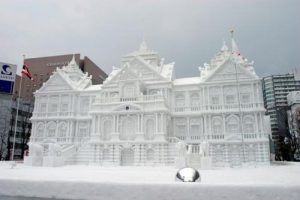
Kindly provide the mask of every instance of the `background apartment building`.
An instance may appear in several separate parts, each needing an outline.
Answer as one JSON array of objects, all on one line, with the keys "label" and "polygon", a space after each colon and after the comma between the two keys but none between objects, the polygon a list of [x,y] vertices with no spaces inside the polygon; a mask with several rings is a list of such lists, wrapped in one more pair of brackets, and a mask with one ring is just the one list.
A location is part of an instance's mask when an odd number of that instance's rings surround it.
[{"label": "background apartment building", "polygon": [[270,116],[271,124],[272,138],[275,143],[275,145],[278,148],[279,143],[283,141],[285,137],[289,135],[289,131],[287,121],[287,113],[288,107],[287,96],[290,92],[300,90],[300,78],[298,74],[294,74],[290,74],[278,75],[273,75],[265,77],[262,80],[264,103],[266,110],[266,114]]}]

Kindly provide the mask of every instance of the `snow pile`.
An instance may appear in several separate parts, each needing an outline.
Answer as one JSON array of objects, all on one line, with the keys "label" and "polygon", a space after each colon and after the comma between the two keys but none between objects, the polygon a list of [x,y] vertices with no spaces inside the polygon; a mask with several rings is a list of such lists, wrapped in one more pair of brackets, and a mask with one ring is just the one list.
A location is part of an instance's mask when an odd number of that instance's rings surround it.
[{"label": "snow pile", "polygon": [[37,167],[30,167],[19,164],[11,170],[10,165],[0,164],[0,195],[40,197],[51,197],[71,199],[170,199],[229,199],[233,200],[238,199],[267,199],[298,199],[300,194],[300,163],[292,163],[287,165],[268,166],[257,168],[240,168],[230,169],[200,170],[201,178],[201,183],[179,183],[174,181],[175,175],[177,170],[169,167],[114,167],[92,166],[66,166],[57,168]]}]

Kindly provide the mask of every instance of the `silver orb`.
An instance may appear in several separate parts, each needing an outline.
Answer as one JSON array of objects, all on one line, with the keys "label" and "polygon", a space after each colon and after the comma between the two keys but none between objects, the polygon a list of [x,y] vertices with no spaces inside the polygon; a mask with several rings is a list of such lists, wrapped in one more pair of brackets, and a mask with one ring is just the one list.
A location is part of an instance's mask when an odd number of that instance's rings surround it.
[{"label": "silver orb", "polygon": [[190,167],[186,167],[181,169],[176,173],[175,181],[176,179],[176,181],[189,182],[200,182],[201,180],[200,173],[195,169]]}]

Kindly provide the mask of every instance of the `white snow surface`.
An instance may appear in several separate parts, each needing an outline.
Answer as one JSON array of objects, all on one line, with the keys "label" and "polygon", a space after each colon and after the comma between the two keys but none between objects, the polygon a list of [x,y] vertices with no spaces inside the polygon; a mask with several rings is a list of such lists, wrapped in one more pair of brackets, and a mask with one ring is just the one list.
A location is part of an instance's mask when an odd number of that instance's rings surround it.
[{"label": "white snow surface", "polygon": [[204,198],[213,199],[299,199],[300,195],[300,163],[281,163],[268,166],[217,169],[207,170],[199,170],[201,177],[201,183],[189,183],[175,182],[175,176],[177,169],[170,167],[116,167],[94,166],[66,166],[54,168],[48,167],[30,167],[19,164],[12,169],[7,163],[0,163],[0,200],[2,195],[17,196],[74,199],[183,199],[200,199]]}]

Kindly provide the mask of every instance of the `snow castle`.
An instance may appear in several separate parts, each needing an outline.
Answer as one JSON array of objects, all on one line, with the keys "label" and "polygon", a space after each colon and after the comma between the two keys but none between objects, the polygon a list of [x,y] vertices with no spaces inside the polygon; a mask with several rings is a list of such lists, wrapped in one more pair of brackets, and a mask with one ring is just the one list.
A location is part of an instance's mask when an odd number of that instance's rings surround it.
[{"label": "snow castle", "polygon": [[255,164],[269,164],[269,143],[268,136],[270,132],[269,119],[264,115],[265,111],[262,96],[261,81],[254,71],[253,63],[242,57],[233,38],[231,50],[224,43],[221,49],[209,63],[199,68],[199,76],[194,77],[175,79],[174,63],[165,63],[155,51],[149,50],[145,42],[141,44],[139,49],[122,57],[120,67],[113,67],[112,71],[102,85],[92,85],[90,76],[81,71],[73,58],[68,65],[56,70],[50,78],[35,94],[35,103],[32,121],[32,133],[29,146],[29,156],[25,157],[25,163],[30,165],[57,166],[68,164],[79,164],[136,166],[179,165],[186,165],[198,167],[217,166],[240,166],[246,163]]}]

